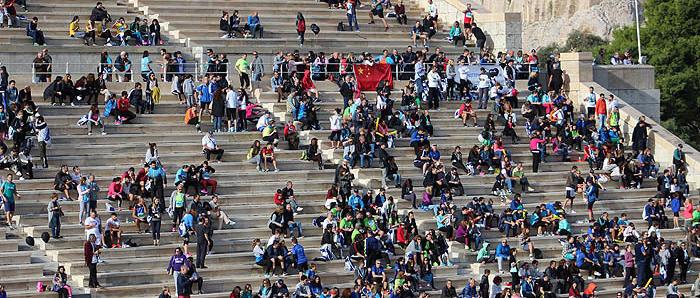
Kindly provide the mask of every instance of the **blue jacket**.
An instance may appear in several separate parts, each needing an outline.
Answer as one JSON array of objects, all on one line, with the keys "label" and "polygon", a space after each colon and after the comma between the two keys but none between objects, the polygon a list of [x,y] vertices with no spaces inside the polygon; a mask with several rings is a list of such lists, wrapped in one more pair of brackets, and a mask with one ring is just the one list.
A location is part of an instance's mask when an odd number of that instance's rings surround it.
[{"label": "blue jacket", "polygon": [[[360,196],[352,194],[348,200],[348,204],[353,210],[364,209],[365,207],[364,202]],[[359,205],[359,209],[358,207]]]},{"label": "blue jacket", "polygon": [[308,262],[303,246],[297,243],[297,244],[292,247],[291,251],[293,255],[294,255],[296,259],[296,263],[300,265],[304,263]]},{"label": "blue jacket", "polygon": [[672,211],[672,212],[676,213],[680,211],[681,206],[680,197],[675,197],[673,198],[672,198],[670,203]]},{"label": "blue jacket", "polygon": [[427,135],[423,134],[419,134],[418,131],[419,130],[414,130],[411,137],[411,142],[413,142],[422,141],[427,139]]},{"label": "blue jacket", "polygon": [[476,288],[476,285],[472,287],[467,282],[467,284],[460,295],[464,298],[477,298],[478,296]]},{"label": "blue jacket", "polygon": [[593,203],[597,200],[597,196],[596,187],[595,185],[592,185],[587,187],[585,193],[588,203]]},{"label": "blue jacket", "polygon": [[510,257],[510,246],[508,245],[503,245],[501,242],[496,248],[495,254],[497,258],[498,257],[506,258]]}]

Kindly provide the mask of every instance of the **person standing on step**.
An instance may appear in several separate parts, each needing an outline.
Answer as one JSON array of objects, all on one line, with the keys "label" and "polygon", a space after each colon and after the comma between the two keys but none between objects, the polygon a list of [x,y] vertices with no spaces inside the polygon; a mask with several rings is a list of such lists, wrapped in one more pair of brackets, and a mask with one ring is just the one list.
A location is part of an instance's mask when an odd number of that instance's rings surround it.
[{"label": "person standing on step", "polygon": [[164,195],[164,190],[167,185],[167,178],[165,170],[155,161],[150,161],[150,167],[147,173],[148,178],[150,181],[154,198],[161,201],[161,206],[165,206]]},{"label": "person standing on step", "polygon": [[204,112],[206,112],[211,115],[210,106],[212,99],[211,85],[209,81],[209,76],[204,76],[200,85],[196,87],[195,97],[199,99],[199,113],[198,118],[201,122],[203,120]]},{"label": "person standing on step", "polygon": [[384,17],[384,4],[382,0],[372,0],[371,7],[372,7],[370,13],[369,11],[369,16],[370,20],[368,24],[374,24],[374,16],[376,16],[383,22],[385,31],[388,31],[389,27]]},{"label": "person standing on step", "polygon": [[252,51],[253,59],[250,65],[251,70],[252,74],[252,90],[256,90],[261,88],[260,84],[264,75],[264,68],[263,59],[259,56],[257,51]]},{"label": "person standing on step", "polygon": [[479,28],[475,22],[472,22],[471,27],[471,32],[474,37],[475,37],[476,41],[476,45],[479,50],[483,52],[484,48],[486,40],[486,36],[481,28]]},{"label": "person standing on step", "polygon": [[148,207],[148,216],[150,219],[149,224],[154,246],[158,246],[160,242],[161,227],[162,215],[163,214],[162,207],[159,200],[152,200],[152,204]]},{"label": "person standing on step", "polygon": [[303,47],[304,43],[304,37],[306,29],[305,20],[303,14],[300,12],[298,12],[296,18],[296,29],[298,36],[297,38],[300,40],[300,47]]},{"label": "person standing on step", "polygon": [[205,259],[208,251],[209,241],[209,227],[205,225],[205,221],[204,217],[200,217],[197,224],[194,228],[197,244],[196,268],[207,268],[205,265]]},{"label": "person standing on step", "polygon": [[186,256],[180,247],[175,249],[175,253],[171,257],[169,261],[168,266],[166,270],[169,275],[173,275],[173,278],[175,282],[175,291],[178,292],[178,279],[181,274],[182,267],[188,267],[191,265]]},{"label": "person standing on step", "polygon": [[52,238],[57,239],[64,238],[60,234],[61,223],[60,218],[63,214],[62,208],[59,204],[58,200],[58,196],[55,192],[51,196],[51,200],[48,205],[47,209],[49,214],[49,227],[51,230]]},{"label": "person standing on step", "polygon": [[241,58],[238,59],[235,64],[235,67],[239,75],[240,87],[244,89],[249,89],[249,91],[252,91],[251,86],[249,74],[251,70],[251,66],[247,59],[248,55],[247,53],[244,53]]},{"label": "person standing on step", "polygon": [[99,261],[99,257],[101,246],[97,242],[97,236],[94,234],[90,234],[88,240],[84,245],[84,259],[87,266],[89,270],[89,287],[94,288],[101,287],[97,279],[97,265]]},{"label": "person standing on step", "polygon": [[11,229],[15,229],[12,225],[12,218],[15,212],[15,197],[21,198],[16,189],[16,185],[13,181],[13,174],[7,174],[7,180],[3,182],[0,188],[1,193],[3,202],[3,206],[5,213],[6,223]]},{"label": "person standing on step", "polygon": [[347,11],[346,14],[348,20],[349,28],[348,30],[351,31],[353,30],[353,26],[354,24],[355,32],[360,32],[358,20],[357,22],[356,7],[356,5],[357,1],[351,0],[346,2]]},{"label": "person standing on step", "polygon": [[37,118],[34,125],[34,128],[36,132],[37,139],[39,143],[40,153],[40,158],[42,162],[42,168],[48,168],[48,160],[46,151],[47,145],[51,143],[50,129],[49,129],[44,117],[40,115]]}]

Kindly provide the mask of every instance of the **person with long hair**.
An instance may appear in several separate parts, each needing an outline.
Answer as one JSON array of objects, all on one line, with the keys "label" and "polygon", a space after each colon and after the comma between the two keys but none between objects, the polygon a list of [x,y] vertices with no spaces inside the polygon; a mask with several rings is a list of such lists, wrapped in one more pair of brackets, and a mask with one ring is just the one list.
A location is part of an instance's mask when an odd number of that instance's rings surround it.
[{"label": "person with long hair", "polygon": [[304,37],[306,29],[306,26],[304,17],[302,13],[298,11],[296,18],[296,28],[298,36],[298,38],[300,41],[300,47],[303,47],[304,43]]}]

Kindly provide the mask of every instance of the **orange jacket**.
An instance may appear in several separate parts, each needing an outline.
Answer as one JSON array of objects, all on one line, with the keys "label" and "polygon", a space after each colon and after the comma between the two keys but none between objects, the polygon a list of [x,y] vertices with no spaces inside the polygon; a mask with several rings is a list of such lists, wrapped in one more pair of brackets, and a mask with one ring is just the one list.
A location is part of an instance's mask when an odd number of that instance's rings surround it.
[{"label": "orange jacket", "polygon": [[605,115],[607,114],[607,110],[606,103],[604,98],[599,98],[596,103],[595,110],[596,115]]}]

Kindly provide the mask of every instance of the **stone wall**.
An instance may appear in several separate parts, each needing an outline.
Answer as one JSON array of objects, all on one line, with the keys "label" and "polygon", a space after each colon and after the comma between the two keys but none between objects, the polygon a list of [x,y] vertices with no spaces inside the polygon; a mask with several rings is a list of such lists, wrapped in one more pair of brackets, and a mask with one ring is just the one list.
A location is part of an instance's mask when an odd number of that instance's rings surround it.
[{"label": "stone wall", "polygon": [[660,121],[660,90],[655,88],[655,71],[654,67],[646,65],[614,66],[608,65],[606,66],[593,66],[593,80],[608,90],[626,99],[626,102],[644,114],[658,122]]},{"label": "stone wall", "polygon": [[[634,6],[632,1],[606,0],[467,0],[467,2],[483,11],[491,13],[502,12],[520,12],[522,16],[522,22],[523,45],[526,49],[543,47],[555,42],[563,45],[570,31],[575,29],[587,31],[605,38],[610,38],[613,30],[618,27],[634,23]],[[477,12],[477,20],[481,16]]]},{"label": "stone wall", "polygon": [[[626,140],[630,142],[632,132],[640,116],[646,115],[627,102],[628,97],[616,93],[606,89],[605,87],[593,81],[593,74],[592,57],[591,53],[561,53],[562,69],[566,71],[569,75],[570,81],[569,86],[570,96],[577,106],[583,111],[584,107],[582,103],[583,96],[587,93],[590,86],[595,88],[596,93],[611,93],[618,97],[622,106],[620,109],[620,122],[621,130]],[[689,174],[687,178],[692,191],[700,189],[700,152],[690,146],[664,128],[656,121],[647,117],[646,123],[651,124],[652,128],[649,133],[649,146],[652,150],[656,160],[664,167],[669,167],[672,163],[673,152],[678,144],[683,143],[689,170]]]}]

